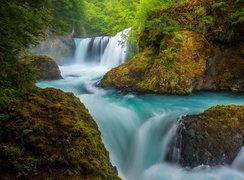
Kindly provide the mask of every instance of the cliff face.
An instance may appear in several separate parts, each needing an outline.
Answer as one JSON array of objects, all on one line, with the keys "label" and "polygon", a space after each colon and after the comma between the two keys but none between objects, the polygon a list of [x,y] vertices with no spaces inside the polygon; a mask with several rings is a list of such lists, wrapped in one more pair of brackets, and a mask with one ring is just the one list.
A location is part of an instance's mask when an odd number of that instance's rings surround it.
[{"label": "cliff face", "polygon": [[[219,106],[213,107],[198,115],[187,116],[180,120],[175,139],[173,140],[167,157],[169,161],[178,161],[182,166],[195,167],[203,164],[206,165],[216,165],[231,164],[238,154],[244,144],[244,106],[233,106]],[[175,148],[180,149],[179,159],[175,158],[173,153]]]},{"label": "cliff face", "polygon": [[57,64],[62,65],[66,64],[70,64],[74,56],[75,50],[75,42],[73,38],[72,37],[64,36],[56,36],[49,33],[47,39],[39,44],[39,45],[31,49],[30,50],[31,53],[36,54],[47,55],[51,57],[55,60]]},{"label": "cliff face", "polygon": [[159,10],[151,14],[148,21],[159,24],[154,28],[146,27],[143,32],[139,40],[139,45],[140,53],[127,63],[113,69],[105,75],[100,84],[104,87],[110,87],[130,91],[176,94],[188,94],[194,91],[208,90],[215,91],[233,91],[244,92],[244,73],[244,63],[243,59],[244,55],[243,36],[243,22],[235,20],[234,15],[237,8],[244,7],[239,3],[231,0],[223,2],[218,0],[211,1],[192,0],[180,3],[173,3],[170,7]]},{"label": "cliff face", "polygon": [[18,178],[33,179],[119,179],[114,171],[109,161],[109,156],[101,140],[101,135],[95,122],[89,114],[88,111],[80,101],[73,94],[64,92],[50,88],[46,89],[33,88],[29,93],[23,95],[21,100],[13,105],[5,112],[0,124],[0,174],[2,179],[13,179]]}]

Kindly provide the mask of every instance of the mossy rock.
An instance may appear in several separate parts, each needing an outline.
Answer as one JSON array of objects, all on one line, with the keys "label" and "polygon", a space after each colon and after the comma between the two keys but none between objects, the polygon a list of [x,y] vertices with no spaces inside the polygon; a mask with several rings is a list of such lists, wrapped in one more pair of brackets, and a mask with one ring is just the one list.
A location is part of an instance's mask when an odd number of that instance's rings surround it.
[{"label": "mossy rock", "polygon": [[117,175],[109,161],[109,155],[102,142],[101,135],[95,122],[89,114],[88,110],[84,106],[77,97],[70,93],[65,93],[60,90],[50,88],[44,89],[34,88],[28,93],[22,96],[22,100],[10,107],[6,113],[11,114],[8,118],[0,122],[0,176],[4,179],[14,179],[18,178],[25,179],[119,179]]},{"label": "mossy rock", "polygon": [[180,121],[174,141],[168,154],[168,160],[172,161],[176,160],[173,156],[173,149],[178,148],[180,151],[180,157],[178,161],[182,166],[195,167],[201,165],[208,165],[213,166],[218,165],[231,164],[235,158],[238,154],[244,144],[244,106],[229,105],[231,106],[220,106],[212,107],[202,113],[198,115],[194,115],[183,117]]},{"label": "mossy rock", "polygon": [[21,58],[21,62],[28,65],[34,72],[37,80],[51,80],[62,79],[61,73],[58,66],[54,60],[51,57],[43,55],[35,55],[31,56],[26,56]]},{"label": "mossy rock", "polygon": [[[147,24],[141,33],[138,41],[140,53],[127,63],[113,69],[106,74],[99,84],[103,87],[115,88],[120,90],[129,91],[153,93],[186,95],[198,91],[223,91],[244,92],[244,67],[243,54],[244,50],[243,41],[243,23],[241,20],[237,22],[232,18],[236,12],[243,7],[243,2],[230,0],[226,1],[218,0],[192,0],[188,1],[173,2],[170,6],[164,7],[153,12],[148,17]],[[149,24],[154,24],[153,29]]]},{"label": "mossy rock", "polygon": [[111,87],[126,90],[155,93],[180,94],[189,94],[194,88],[194,84],[195,80],[203,76],[207,66],[209,55],[214,51],[213,47],[204,37],[204,36],[198,33],[187,31],[181,31],[167,38],[166,37],[162,44],[160,52],[157,56],[154,54],[153,50],[147,49],[145,50],[127,63],[113,69],[105,75],[100,84],[104,87]]},{"label": "mossy rock", "polygon": [[[157,27],[151,28],[148,24],[141,34],[139,41],[139,48],[142,50],[151,46],[158,50],[160,43],[168,33],[167,28],[175,29],[192,31],[202,33],[209,41],[221,46],[226,45],[238,45],[242,44],[243,40],[243,35],[244,31],[243,26],[244,22],[242,17],[238,17],[243,13],[244,4],[240,1],[230,0],[190,0],[186,1],[175,1],[170,5],[154,11],[150,14],[147,20],[149,24],[153,20],[157,19]],[[158,27],[161,27],[161,31],[154,31]]]}]

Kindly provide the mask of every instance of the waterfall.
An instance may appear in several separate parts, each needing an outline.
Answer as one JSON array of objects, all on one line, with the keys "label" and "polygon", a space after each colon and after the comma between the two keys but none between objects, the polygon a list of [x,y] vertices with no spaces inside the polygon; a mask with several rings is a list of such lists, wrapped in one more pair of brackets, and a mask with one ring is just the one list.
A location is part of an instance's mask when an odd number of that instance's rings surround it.
[{"label": "waterfall", "polygon": [[243,171],[244,171],[244,147],[242,147],[242,148],[238,155],[235,159],[233,163],[232,162],[232,167],[238,170]]},{"label": "waterfall", "polygon": [[123,39],[123,36],[127,36],[130,30],[131,29],[125,29],[125,30],[118,33],[113,37],[104,36],[104,37],[87,38],[83,39],[76,38],[75,41],[76,46],[75,57],[75,64],[94,64],[102,66],[111,67],[109,68],[115,67],[123,63],[127,60],[127,55],[128,45],[127,41]]},{"label": "waterfall", "polygon": [[88,38],[84,39],[75,39],[76,48],[75,55],[75,63],[77,64],[85,62],[86,56],[87,56],[88,46],[91,40],[91,38]]}]

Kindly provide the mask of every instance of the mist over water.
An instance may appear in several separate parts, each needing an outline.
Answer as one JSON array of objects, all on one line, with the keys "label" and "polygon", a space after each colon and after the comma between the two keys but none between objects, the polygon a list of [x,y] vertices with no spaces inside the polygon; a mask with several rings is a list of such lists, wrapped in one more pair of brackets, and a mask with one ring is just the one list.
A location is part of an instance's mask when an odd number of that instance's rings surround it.
[{"label": "mist over water", "polygon": [[[126,56],[126,47],[116,47],[120,38],[118,35],[116,42],[113,38],[103,37],[93,40],[93,48],[88,51],[90,39],[76,40],[77,50],[73,66],[61,66],[60,69],[64,78],[56,81],[46,81],[38,83],[38,87],[54,87],[69,92],[73,92],[86,106],[97,123],[102,134],[102,138],[106,147],[110,154],[110,159],[113,165],[117,167],[120,178],[131,180],[137,179],[154,180],[192,180],[198,179],[201,180],[239,180],[244,179],[243,166],[243,151],[237,158],[232,166],[222,166],[211,168],[207,166],[200,166],[191,170],[184,169],[176,165],[170,164],[164,161],[165,154],[167,150],[170,138],[174,135],[176,122],[179,117],[183,115],[200,113],[209,107],[219,104],[244,104],[244,96],[235,94],[223,93],[199,93],[188,96],[178,96],[123,94],[112,90],[107,90],[96,87],[96,84],[109,69],[124,62],[123,58]],[[92,61],[97,63],[88,63],[88,57],[93,57]],[[104,43],[107,38],[109,39],[108,43]],[[96,54],[89,54],[89,52],[96,52]],[[98,57],[99,61],[94,57]]]}]

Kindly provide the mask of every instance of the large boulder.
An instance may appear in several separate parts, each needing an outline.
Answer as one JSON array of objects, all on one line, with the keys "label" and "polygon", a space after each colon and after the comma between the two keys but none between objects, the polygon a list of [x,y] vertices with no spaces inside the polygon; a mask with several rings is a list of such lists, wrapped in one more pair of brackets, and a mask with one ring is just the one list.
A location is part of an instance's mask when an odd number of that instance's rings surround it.
[{"label": "large boulder", "polygon": [[33,56],[26,56],[21,58],[21,62],[27,65],[33,70],[37,80],[51,80],[62,79],[61,73],[58,66],[54,60],[51,57],[43,55],[37,55]]},{"label": "large boulder", "polygon": [[[167,159],[172,162],[176,162],[180,163],[183,167],[195,167],[201,165],[208,165],[213,166],[218,165],[231,164],[238,154],[244,144],[244,106],[230,105],[232,106],[218,106],[210,108],[204,112],[198,115],[185,116],[180,120],[179,125],[177,129],[176,135],[173,139],[169,150]],[[174,153],[178,152],[179,154]]]},{"label": "large boulder", "polygon": [[140,34],[138,41],[140,53],[127,63],[113,69],[107,73],[101,81],[100,86],[112,88],[128,91],[174,94],[188,94],[195,91],[225,91],[244,92],[244,63],[243,58],[244,54],[243,37],[243,24],[241,17],[237,18],[241,6],[239,1],[229,0],[225,2],[217,0],[190,0],[192,1],[176,2],[169,6],[151,13],[146,22],[148,23]]},{"label": "large boulder", "polygon": [[114,169],[109,162],[109,155],[102,142],[101,135],[95,122],[89,114],[88,110],[84,106],[77,97],[70,93],[65,93],[60,90],[56,90],[51,88],[43,89],[35,88],[23,95],[21,100],[10,107],[5,113],[9,115],[4,120],[0,121],[0,173],[1,179],[91,179],[119,179]]},{"label": "large boulder", "polygon": [[100,83],[101,86],[107,88],[113,88],[125,91],[147,92],[151,93],[170,94],[189,94],[198,91],[221,91],[244,92],[244,63],[243,58],[244,46],[223,49],[215,47],[211,44],[200,34],[192,32],[184,31],[179,33],[182,37],[182,41],[176,49],[174,45],[169,44],[166,49],[162,50],[158,56],[154,56],[152,51],[148,49],[134,57],[134,58],[127,63],[111,70],[104,76]]}]

